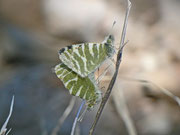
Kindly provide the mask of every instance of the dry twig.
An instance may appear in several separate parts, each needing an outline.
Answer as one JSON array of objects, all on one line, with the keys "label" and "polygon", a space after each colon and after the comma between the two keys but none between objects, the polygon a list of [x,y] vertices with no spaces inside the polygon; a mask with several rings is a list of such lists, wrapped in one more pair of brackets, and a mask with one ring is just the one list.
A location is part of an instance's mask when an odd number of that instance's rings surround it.
[{"label": "dry twig", "polygon": [[122,32],[120,44],[120,48],[117,55],[116,66],[115,72],[111,80],[107,90],[103,98],[102,99],[100,106],[96,115],[95,119],[89,132],[89,135],[93,135],[95,128],[99,119],[101,115],[105,105],[110,95],[115,82],[117,77],[121,61],[122,54],[123,48],[125,44],[124,42],[125,40],[126,30],[127,28],[128,18],[131,7],[131,2],[128,0],[127,1],[128,6],[127,4],[127,6],[125,18]]}]

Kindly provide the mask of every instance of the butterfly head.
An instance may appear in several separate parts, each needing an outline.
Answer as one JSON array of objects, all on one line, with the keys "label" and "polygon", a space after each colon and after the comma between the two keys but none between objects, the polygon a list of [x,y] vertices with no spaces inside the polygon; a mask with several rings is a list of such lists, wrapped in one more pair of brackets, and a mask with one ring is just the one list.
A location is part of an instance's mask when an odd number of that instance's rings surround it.
[{"label": "butterfly head", "polygon": [[105,37],[104,41],[101,43],[109,44],[113,46],[114,44],[114,40],[115,40],[113,35],[107,35],[109,36]]},{"label": "butterfly head", "polygon": [[106,40],[106,43],[113,45],[114,43],[114,36],[113,35],[109,35]]},{"label": "butterfly head", "polygon": [[105,44],[107,51],[107,53],[109,57],[113,56],[114,52],[115,54],[114,40],[114,36],[112,35],[108,35],[110,36],[107,36],[103,42]]}]

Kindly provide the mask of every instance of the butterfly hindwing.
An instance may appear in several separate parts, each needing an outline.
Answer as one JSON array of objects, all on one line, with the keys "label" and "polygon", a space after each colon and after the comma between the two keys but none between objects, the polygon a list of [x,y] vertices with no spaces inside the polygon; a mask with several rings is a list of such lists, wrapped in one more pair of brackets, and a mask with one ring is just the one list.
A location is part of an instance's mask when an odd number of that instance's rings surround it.
[{"label": "butterfly hindwing", "polygon": [[90,108],[96,104],[96,103],[100,101],[101,97],[101,93],[98,89],[98,87],[95,81],[93,73],[90,76],[83,78],[67,67],[65,64],[61,63],[55,67],[55,72],[58,78],[62,81],[64,85],[69,91],[71,95],[80,97],[81,99],[85,99],[87,102],[88,107]]}]

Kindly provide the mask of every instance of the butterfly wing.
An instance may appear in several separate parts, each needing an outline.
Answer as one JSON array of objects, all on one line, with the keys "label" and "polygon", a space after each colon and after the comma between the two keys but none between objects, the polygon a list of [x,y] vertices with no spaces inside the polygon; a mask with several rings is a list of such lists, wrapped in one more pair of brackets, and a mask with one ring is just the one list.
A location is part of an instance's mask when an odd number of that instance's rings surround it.
[{"label": "butterfly wing", "polygon": [[107,48],[105,44],[106,43],[99,44],[101,43],[85,43],[81,44],[78,44],[69,46],[64,48],[59,51],[59,57],[63,63],[67,66],[72,70],[82,77],[86,77],[87,76],[91,73],[95,71],[106,59],[107,58],[109,57]]},{"label": "butterfly wing", "polygon": [[[55,67],[55,72],[58,78],[62,81],[64,85],[69,91],[71,95],[80,97],[81,99],[85,99],[87,102],[89,108],[90,106],[90,108],[96,104],[96,103],[100,101],[101,97],[101,93],[98,89],[98,87],[96,83],[93,78],[94,77],[87,77],[83,78],[74,72],[65,65],[66,64],[61,63]],[[93,74],[90,76],[94,76]]]}]

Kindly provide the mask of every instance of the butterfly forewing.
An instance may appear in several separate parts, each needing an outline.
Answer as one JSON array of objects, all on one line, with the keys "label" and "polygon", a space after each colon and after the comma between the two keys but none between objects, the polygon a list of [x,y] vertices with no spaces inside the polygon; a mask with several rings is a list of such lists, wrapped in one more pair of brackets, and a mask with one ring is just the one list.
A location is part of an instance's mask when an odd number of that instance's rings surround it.
[{"label": "butterfly forewing", "polygon": [[[72,70],[82,77],[86,77],[87,76],[91,73],[95,71],[107,58],[112,56],[114,54],[113,47],[113,41],[109,43],[109,40],[115,40],[113,39],[108,38],[102,43],[85,43],[73,45],[63,48],[59,51],[59,57],[63,63],[67,66]],[[106,42],[107,40],[108,42]]]},{"label": "butterfly forewing", "polygon": [[67,67],[65,64],[61,63],[55,67],[55,72],[58,78],[62,81],[64,85],[69,91],[71,95],[77,96],[81,98],[81,99],[85,99],[87,102],[88,107],[90,108],[96,104],[96,103],[100,101],[101,97],[101,93],[98,89],[98,87],[94,79],[94,77],[92,73],[90,76],[83,78]]}]

